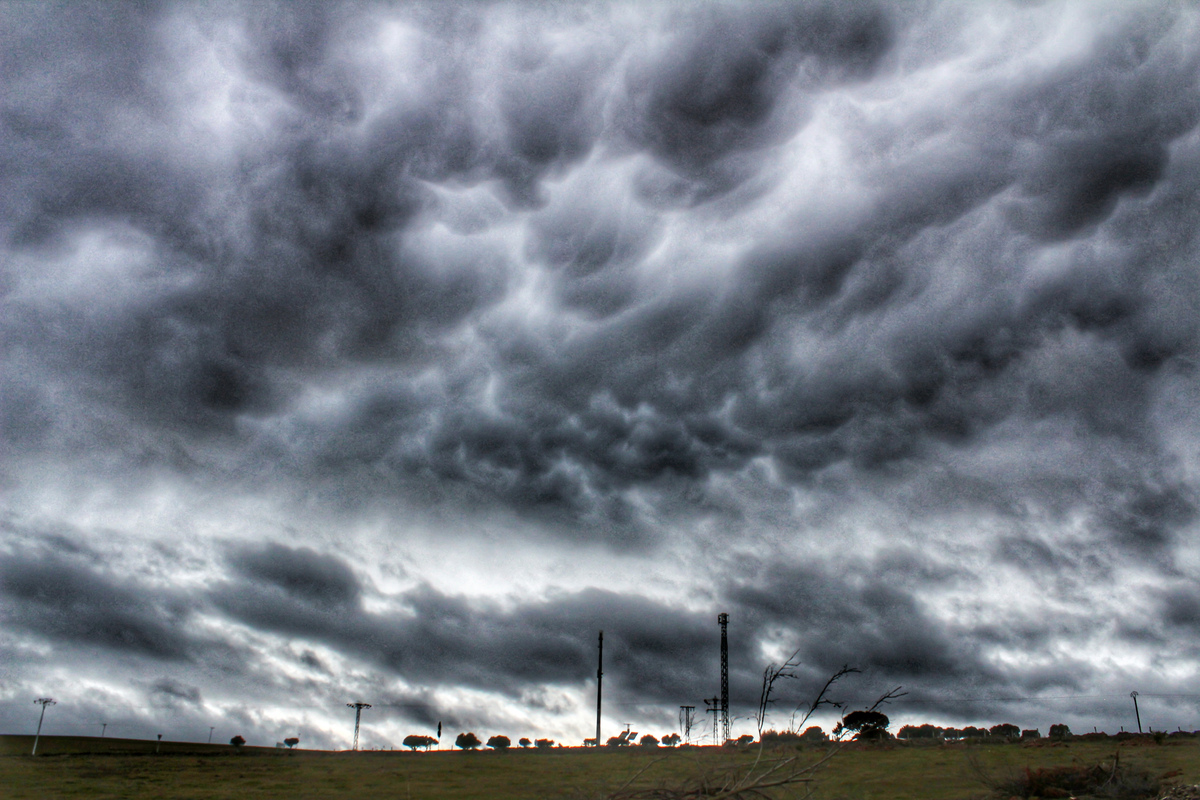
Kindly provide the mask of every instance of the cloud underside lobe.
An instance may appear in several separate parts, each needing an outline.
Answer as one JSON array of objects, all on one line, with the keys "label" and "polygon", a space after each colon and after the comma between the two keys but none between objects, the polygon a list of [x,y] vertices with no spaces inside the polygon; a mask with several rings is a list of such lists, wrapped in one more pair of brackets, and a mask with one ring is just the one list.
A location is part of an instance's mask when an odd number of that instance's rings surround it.
[{"label": "cloud underside lobe", "polygon": [[[762,661],[800,645],[810,679],[852,662],[887,678],[969,692],[1083,691],[1101,677],[1078,648],[1107,653],[1171,642],[1171,631],[1194,629],[1195,419],[1200,92],[1195,10],[1170,3],[1115,4],[1099,15],[1083,3],[920,7],[812,2],[678,6],[409,4],[81,7],[70,15],[29,3],[4,5],[0,165],[0,490],[9,497],[0,557],[2,608],[12,641],[173,665],[143,689],[153,702],[186,709],[212,701],[206,661],[253,684],[264,636],[293,640],[287,678],[317,693],[333,652],[416,686],[467,687],[519,699],[542,686],[579,687],[594,676],[594,631],[610,631],[616,684],[648,706],[692,701],[714,668],[712,609],[731,611],[747,661],[734,671],[738,697],[753,699]],[[582,572],[531,574],[526,595],[438,586],[392,550],[418,522],[450,561],[479,537],[509,537],[512,551],[613,554],[680,593],[630,592]],[[189,509],[219,509],[228,496],[271,510],[266,528],[238,519],[238,541],[184,523],[155,529],[156,491]],[[129,506],[130,556],[114,557],[108,529],[52,504],[85,506],[99,495]],[[1095,588],[1116,581],[1146,589],[1128,602]],[[388,560],[406,579],[387,587],[368,567]],[[1013,585],[1036,589],[1037,601],[1007,602]],[[932,690],[909,701],[948,714]],[[368,527],[385,542],[352,550]]]}]

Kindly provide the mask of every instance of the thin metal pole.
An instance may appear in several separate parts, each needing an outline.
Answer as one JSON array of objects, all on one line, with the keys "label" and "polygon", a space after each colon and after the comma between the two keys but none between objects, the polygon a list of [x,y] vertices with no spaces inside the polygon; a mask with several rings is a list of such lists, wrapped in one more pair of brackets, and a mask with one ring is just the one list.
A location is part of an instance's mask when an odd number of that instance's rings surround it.
[{"label": "thin metal pole", "polygon": [[102,738],[104,738],[107,725],[107,723],[101,723],[102,725]]},{"label": "thin metal pole", "polygon": [[216,726],[210,726],[210,733],[208,739],[208,743],[211,744],[211,740],[213,735],[214,727]]},{"label": "thin metal pole", "polygon": [[730,738],[729,701],[728,643],[727,630],[729,615],[721,612],[718,617],[721,633],[720,651],[721,663],[721,685],[720,708],[722,739],[722,743]]},{"label": "thin metal pole", "polygon": [[603,631],[599,631],[598,650],[597,691],[596,740],[595,738],[595,747],[601,747],[601,711],[602,679],[603,673],[602,669],[603,657]]},{"label": "thin metal pole", "polygon": [[1140,720],[1140,714],[1138,710],[1138,706],[1137,702],[1138,692],[1132,691],[1130,695],[1133,700],[1135,711],[1135,715],[1137,722],[1139,734],[1143,732],[1142,727]]}]

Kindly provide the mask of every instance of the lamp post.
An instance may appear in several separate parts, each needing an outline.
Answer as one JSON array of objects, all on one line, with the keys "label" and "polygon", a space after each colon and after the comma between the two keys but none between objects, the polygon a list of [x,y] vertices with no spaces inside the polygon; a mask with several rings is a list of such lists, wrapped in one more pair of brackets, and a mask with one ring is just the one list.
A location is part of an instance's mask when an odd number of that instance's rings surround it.
[{"label": "lamp post", "polygon": [[31,755],[36,755],[36,751],[45,712],[47,706],[56,704],[55,700],[51,698],[39,698],[33,702],[42,705],[38,726],[33,745]]}]

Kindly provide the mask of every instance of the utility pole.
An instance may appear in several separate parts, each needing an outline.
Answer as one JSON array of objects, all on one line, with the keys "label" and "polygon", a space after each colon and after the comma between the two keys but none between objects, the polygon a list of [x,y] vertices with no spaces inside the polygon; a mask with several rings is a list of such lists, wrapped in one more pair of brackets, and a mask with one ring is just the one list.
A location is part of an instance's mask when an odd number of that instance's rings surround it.
[{"label": "utility pole", "polygon": [[36,755],[36,751],[45,712],[47,706],[56,704],[55,700],[51,698],[39,698],[33,702],[42,706],[37,730],[32,750],[31,755]]},{"label": "utility pole", "polygon": [[718,739],[719,734],[720,710],[720,697],[716,697],[709,699],[705,699],[704,702],[708,707],[705,713],[710,713],[714,715],[713,720],[713,736],[715,745],[720,745],[721,743]]},{"label": "utility pole", "polygon": [[157,736],[157,740],[155,753],[158,754],[160,749],[161,741],[163,734],[159,733]]},{"label": "utility pole", "polygon": [[357,751],[359,743],[359,734],[361,711],[372,707],[371,704],[362,702],[346,703],[347,707],[355,708],[356,712],[352,751]]},{"label": "utility pole", "polygon": [[685,743],[690,743],[690,737],[696,706],[680,705],[680,725],[681,731],[684,735]]},{"label": "utility pole", "polygon": [[101,723],[102,727],[102,733],[101,738],[104,738],[107,725],[106,721]]},{"label": "utility pole", "polygon": [[721,687],[720,710],[722,733],[722,743],[729,740],[730,736],[729,703],[728,641],[727,636],[727,630],[729,615],[725,613],[719,613],[718,618],[721,630]]},{"label": "utility pole", "polygon": [[208,739],[208,743],[211,744],[214,728],[216,726],[210,726],[210,733]]},{"label": "utility pole", "polygon": [[596,734],[595,745],[598,749],[601,745],[601,709],[602,687],[602,679],[603,673],[602,669],[603,659],[603,630],[599,631],[598,648],[597,692]]},{"label": "utility pole", "polygon": [[1137,702],[1138,692],[1134,691],[1129,695],[1133,700],[1135,711],[1135,715],[1137,722],[1139,734],[1143,732],[1140,720],[1140,715]]}]

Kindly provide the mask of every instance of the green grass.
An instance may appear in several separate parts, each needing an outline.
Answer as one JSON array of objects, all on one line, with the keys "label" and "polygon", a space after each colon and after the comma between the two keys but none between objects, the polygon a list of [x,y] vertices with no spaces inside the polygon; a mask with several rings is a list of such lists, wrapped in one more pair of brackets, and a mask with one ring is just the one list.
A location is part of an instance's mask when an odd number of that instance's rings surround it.
[{"label": "green grass", "polygon": [[[546,751],[475,752],[327,752],[245,747],[240,754],[228,746],[162,742],[162,754],[154,755],[154,741],[42,737],[37,758],[27,756],[32,737],[0,736],[0,793],[8,800],[55,798],[220,800],[224,798],[378,800],[523,800],[527,798],[593,798],[618,787],[641,770],[639,786],[674,781],[700,770],[748,763],[756,756],[753,750],[733,753],[703,747],[672,751],[555,749]],[[969,753],[983,770],[998,776],[1022,769],[1077,763],[1091,764],[1110,758],[1119,750],[1123,764],[1143,765],[1157,775],[1178,770],[1181,783],[1200,783],[1200,740],[1184,740],[1165,743],[1074,742],[1063,744],[964,746],[850,746],[838,752],[818,775],[818,799],[837,800],[963,800],[988,794],[968,759]],[[801,752],[802,758],[817,760],[825,751],[814,749]]]}]

